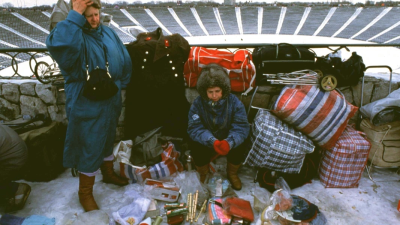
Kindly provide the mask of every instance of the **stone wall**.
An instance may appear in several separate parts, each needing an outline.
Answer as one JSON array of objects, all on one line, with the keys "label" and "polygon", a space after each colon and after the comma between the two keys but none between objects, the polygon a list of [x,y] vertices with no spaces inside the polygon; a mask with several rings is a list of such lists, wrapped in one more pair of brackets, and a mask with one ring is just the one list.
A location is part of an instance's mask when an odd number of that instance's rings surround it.
[{"label": "stone wall", "polygon": [[[43,84],[35,80],[0,80],[0,120],[9,121],[20,117],[23,115],[28,115],[33,117],[38,114],[44,114],[48,116],[54,121],[58,121],[66,124],[68,123],[65,110],[65,91],[49,84]],[[382,98],[386,97],[388,93],[389,81],[384,79],[380,79],[375,77],[366,76],[365,81],[363,95],[363,105]],[[261,86],[259,87],[251,105],[254,107],[265,108],[271,108],[273,103],[276,99],[280,92],[281,86]],[[360,106],[362,85],[360,81],[359,85],[352,87],[340,88],[347,100],[354,105]],[[256,109],[248,110],[252,95],[242,96],[241,94],[237,94],[244,104],[250,114],[250,118],[256,114]],[[120,140],[123,136],[124,107],[119,120],[119,124],[117,130],[117,140]],[[199,95],[195,89],[186,89],[186,97],[190,103]],[[392,91],[399,88],[400,82],[396,81],[392,83]],[[122,93],[123,105],[125,101],[125,92],[123,89]],[[357,117],[353,117],[353,121]]]}]

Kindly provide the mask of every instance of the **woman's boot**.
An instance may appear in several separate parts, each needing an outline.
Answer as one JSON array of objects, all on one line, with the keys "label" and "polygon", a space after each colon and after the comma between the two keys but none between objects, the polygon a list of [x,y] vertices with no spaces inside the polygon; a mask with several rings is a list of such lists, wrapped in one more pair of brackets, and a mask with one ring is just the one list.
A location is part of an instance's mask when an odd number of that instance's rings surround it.
[{"label": "woman's boot", "polygon": [[95,200],[94,201],[93,192],[93,187],[95,179],[95,175],[90,177],[85,175],[81,173],[79,173],[79,200],[81,204],[86,212],[99,209]]},{"label": "woman's boot", "polygon": [[205,165],[200,167],[196,166],[196,169],[197,171],[200,175],[200,182],[203,183],[204,183],[207,177],[207,175],[209,171],[209,164],[207,164]]},{"label": "woman's boot", "polygon": [[123,178],[115,174],[113,167],[113,161],[104,161],[100,168],[103,176],[103,182],[107,183],[111,183],[119,186],[123,186],[129,184],[128,179]]},{"label": "woman's boot", "polygon": [[237,190],[241,190],[242,188],[242,184],[240,179],[238,176],[238,170],[241,165],[242,164],[235,165],[228,162],[227,165],[227,174],[228,180],[229,180],[231,184],[233,189]]}]

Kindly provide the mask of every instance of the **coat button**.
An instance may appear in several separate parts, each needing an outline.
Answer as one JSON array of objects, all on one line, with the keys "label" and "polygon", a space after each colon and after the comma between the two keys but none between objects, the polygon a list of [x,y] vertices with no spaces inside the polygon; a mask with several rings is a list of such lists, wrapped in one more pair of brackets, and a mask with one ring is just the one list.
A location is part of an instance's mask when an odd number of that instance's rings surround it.
[{"label": "coat button", "polygon": [[172,70],[175,70],[175,67],[172,67]]},{"label": "coat button", "polygon": [[178,77],[178,74],[175,74],[175,77]]},{"label": "coat button", "polygon": [[144,66],[142,66],[142,69],[144,69]]},{"label": "coat button", "polygon": [[148,51],[146,51],[145,54],[148,54]]},{"label": "coat button", "polygon": [[146,62],[146,59],[142,60],[145,62]]},{"label": "coat button", "polygon": [[170,54],[167,54],[167,58],[169,55]]},{"label": "coat button", "polygon": [[170,60],[169,63],[172,64],[172,60]]}]

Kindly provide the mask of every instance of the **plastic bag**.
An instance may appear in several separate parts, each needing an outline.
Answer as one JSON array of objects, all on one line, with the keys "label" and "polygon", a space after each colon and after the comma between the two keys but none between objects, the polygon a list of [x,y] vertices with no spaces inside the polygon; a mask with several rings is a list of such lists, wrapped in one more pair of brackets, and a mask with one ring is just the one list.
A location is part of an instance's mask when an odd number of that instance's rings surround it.
[{"label": "plastic bag", "polygon": [[267,190],[263,188],[259,187],[254,187],[252,191],[252,195],[254,196],[254,209],[257,211],[261,211],[270,205],[270,201],[271,193]]},{"label": "plastic bag", "polygon": [[279,211],[285,211],[291,209],[293,202],[293,200],[290,194],[291,193],[291,189],[290,188],[286,182],[282,177],[280,177],[276,180],[275,187],[277,190],[272,194],[271,201],[273,206],[274,204],[274,210]]},{"label": "plastic bag", "polygon": [[120,161],[120,176],[129,179],[131,183],[143,182],[146,178],[161,180],[167,180],[172,179],[169,177],[179,171],[183,171],[183,165],[179,162],[180,153],[175,149],[175,145],[170,141],[167,142],[161,146],[163,151],[160,157],[162,161],[161,162],[146,168],[147,167],[138,167],[131,164],[130,160],[132,152],[132,141],[128,140],[129,141],[122,141],[115,147],[113,151],[118,163]]},{"label": "plastic bag", "polygon": [[207,187],[210,192],[210,195],[213,197],[220,197],[233,196],[237,196],[236,194],[231,187],[231,186],[228,180],[224,178],[218,173],[216,171],[208,180]]},{"label": "plastic bag", "polygon": [[116,212],[112,213],[112,215],[115,221],[122,225],[136,225],[140,223],[143,219],[150,205],[151,201],[149,198],[145,197],[141,194],[133,190],[131,190],[128,194],[132,197],[134,198],[133,202],[121,208]]},{"label": "plastic bag", "polygon": [[194,171],[183,171],[185,172],[178,173],[176,177],[174,178],[174,182],[177,184],[180,189],[181,196],[180,201],[180,202],[187,203],[187,197],[189,193],[195,193],[197,189],[199,191],[198,196],[198,202],[197,207],[199,208],[204,201],[204,200],[208,200],[209,196],[210,196],[206,186],[200,182],[198,173]]}]

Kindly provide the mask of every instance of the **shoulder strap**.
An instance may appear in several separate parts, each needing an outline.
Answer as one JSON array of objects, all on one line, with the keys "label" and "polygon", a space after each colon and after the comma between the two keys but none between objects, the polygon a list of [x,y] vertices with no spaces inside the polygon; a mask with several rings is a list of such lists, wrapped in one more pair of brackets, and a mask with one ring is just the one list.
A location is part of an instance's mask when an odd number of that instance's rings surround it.
[{"label": "shoulder strap", "polygon": [[[88,52],[86,48],[86,45],[85,38],[83,38],[84,42],[84,54],[86,67],[87,79],[88,81],[90,78],[89,69]],[[103,42],[103,49],[105,58],[106,66],[107,73],[110,78],[111,78],[111,75],[109,73],[109,65],[107,57],[107,52],[106,47]]]}]

